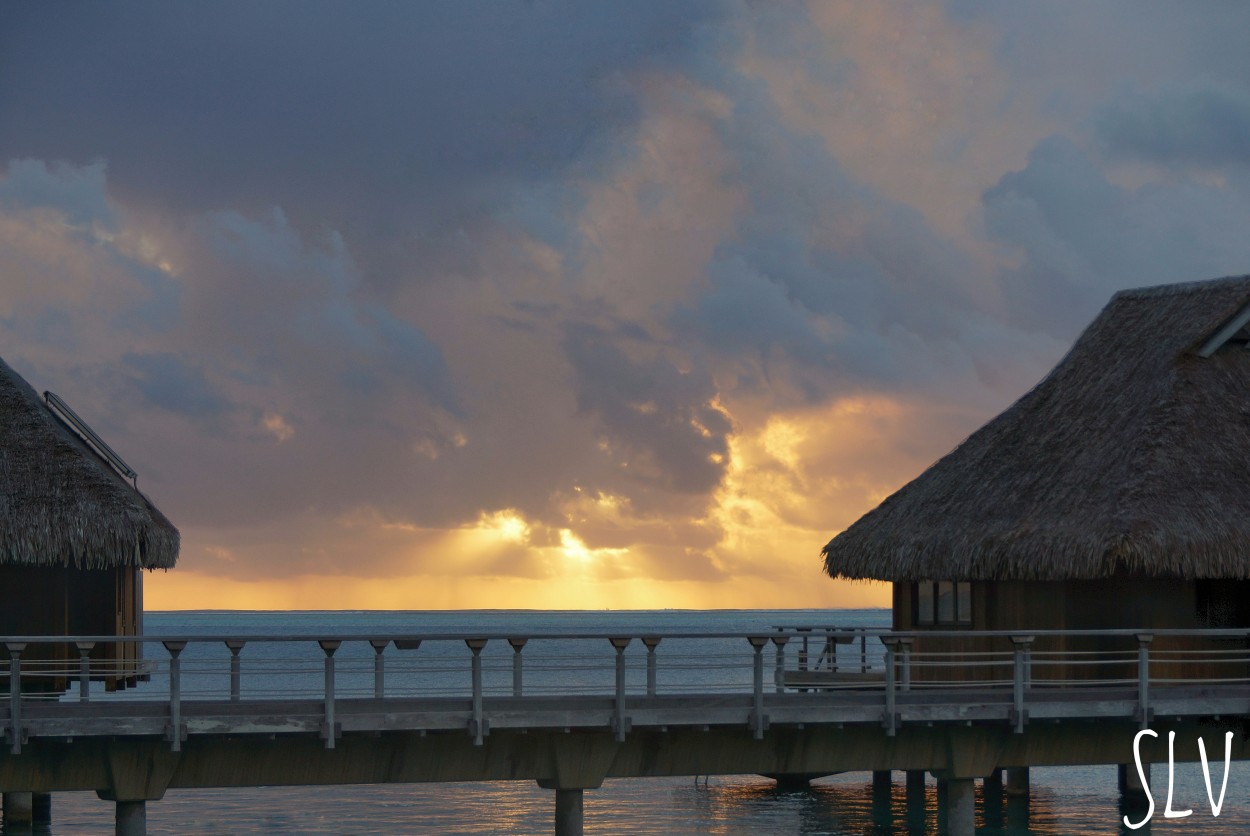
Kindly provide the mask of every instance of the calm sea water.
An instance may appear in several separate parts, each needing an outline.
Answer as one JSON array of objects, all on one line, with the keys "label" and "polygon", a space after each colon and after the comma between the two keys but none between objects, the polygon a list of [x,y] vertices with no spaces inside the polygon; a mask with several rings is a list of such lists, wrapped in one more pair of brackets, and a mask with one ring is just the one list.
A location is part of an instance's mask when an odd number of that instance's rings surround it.
[{"label": "calm sea water", "polygon": [[[456,784],[170,791],[162,801],[148,803],[149,834],[466,834],[470,833],[549,834],[555,795],[528,781]],[[890,805],[873,805],[869,774],[846,774],[820,779],[808,791],[779,791],[770,780],[753,775],[611,780],[585,795],[586,832],[608,834],[913,834],[937,832],[935,785],[931,782],[925,811],[908,813],[899,772]],[[889,626],[887,610],[748,611],[540,612],[465,612],[147,613],[148,633],[182,634],[473,633],[725,632],[765,630],[775,625]],[[1167,771],[1156,766],[1152,789],[1158,808],[1150,825],[1132,832],[1121,824],[1114,767],[1034,768],[1030,801],[986,801],[977,789],[978,832],[990,834],[1109,834],[1113,833],[1236,834],[1250,832],[1250,764],[1234,761],[1221,816],[1212,818],[1200,766],[1180,763],[1175,769],[1174,809],[1193,808],[1192,817],[1164,820]],[[89,793],[65,793],[54,796],[52,830],[58,836],[113,833],[113,806]],[[1217,794],[1223,763],[1216,762],[1213,774]],[[143,688],[165,691],[158,677]]]}]

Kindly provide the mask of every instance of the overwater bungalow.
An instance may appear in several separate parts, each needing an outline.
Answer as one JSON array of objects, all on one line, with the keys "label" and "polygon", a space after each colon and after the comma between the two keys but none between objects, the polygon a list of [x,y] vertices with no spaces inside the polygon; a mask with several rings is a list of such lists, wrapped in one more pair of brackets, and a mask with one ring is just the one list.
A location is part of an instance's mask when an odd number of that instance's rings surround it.
[{"label": "overwater bungalow", "polygon": [[[901,631],[1137,629],[1250,627],[1250,303],[1250,276],[1121,291],[1115,296],[1056,367],[1027,394],[827,544],[822,551],[826,571],[833,577],[893,582],[893,627]],[[914,652],[1002,650],[1008,639],[929,637],[917,637]],[[1108,650],[1118,641],[1131,650],[1132,636],[1119,639],[1038,640],[1035,649]],[[977,679],[1003,675],[989,667],[968,666],[941,671],[916,668],[915,678]],[[1036,667],[1037,679],[1115,676],[1113,671]],[[1193,665],[1172,671],[1181,678],[1231,674]],[[1155,637],[1151,649],[1179,649],[1179,640]]]},{"label": "overwater bungalow", "polygon": [[[179,553],[179,532],[137,488],[136,474],[66,404],[50,392],[42,396],[0,359],[0,636],[65,635],[134,636],[142,631],[142,570],[172,568]],[[105,643],[91,649],[93,678],[102,679],[110,689],[130,685],[139,673],[136,643]],[[51,663],[44,670],[65,669],[67,648],[31,645],[20,652],[31,678],[23,682],[23,690],[62,690],[65,679],[51,673],[36,679],[34,662]],[[0,690],[7,690],[7,682],[0,681]]]}]

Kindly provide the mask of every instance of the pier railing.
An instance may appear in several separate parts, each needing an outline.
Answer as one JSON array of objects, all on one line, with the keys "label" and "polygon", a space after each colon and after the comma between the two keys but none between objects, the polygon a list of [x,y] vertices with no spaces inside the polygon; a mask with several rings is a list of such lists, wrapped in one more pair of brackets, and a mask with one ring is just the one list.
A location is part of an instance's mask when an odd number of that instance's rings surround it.
[{"label": "pier railing", "polygon": [[0,722],[8,750],[17,753],[30,738],[162,735],[176,751],[190,735],[319,734],[329,749],[344,732],[465,732],[479,745],[492,729],[609,729],[621,741],[635,728],[741,726],[759,739],[775,724],[877,724],[890,736],[908,722],[1005,723],[1018,732],[1040,719],[1129,718],[1145,726],[1156,713],[1181,716],[1250,715],[1250,630],[922,631],[786,627],[756,633],[680,633],[653,634],[155,635],[123,638],[143,645],[142,680],[133,688],[108,691],[97,680],[124,673],[91,656],[94,648],[124,640],[116,636],[1,637]]}]

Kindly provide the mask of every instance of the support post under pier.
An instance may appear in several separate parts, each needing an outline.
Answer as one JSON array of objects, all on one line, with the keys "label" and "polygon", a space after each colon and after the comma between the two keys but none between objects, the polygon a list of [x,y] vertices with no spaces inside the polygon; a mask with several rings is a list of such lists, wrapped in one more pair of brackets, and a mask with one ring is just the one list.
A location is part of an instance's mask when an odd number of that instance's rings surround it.
[{"label": "support post under pier", "polygon": [[6,827],[17,825],[29,825],[33,819],[33,801],[31,792],[3,792],[3,817]]},{"label": "support post under pier", "polygon": [[556,789],[555,812],[555,836],[583,836],[583,789],[575,789]]},{"label": "support post under pier", "polygon": [[1005,825],[1004,812],[1003,776],[1001,769],[995,768],[985,775],[982,781],[982,810],[985,828],[993,832],[1000,832]]},{"label": "support post under pier", "polygon": [[32,819],[33,823],[46,825],[51,823],[52,815],[52,795],[48,793],[33,792],[32,795]]},{"label": "support post under pier", "polygon": [[892,831],[892,793],[893,787],[891,770],[873,770],[871,810],[873,821],[876,828],[882,831]]},{"label": "support post under pier", "polygon": [[874,770],[872,774],[872,813],[874,821],[881,829],[889,829],[892,812],[892,772],[888,770]]},{"label": "support post under pier", "polygon": [[970,778],[953,778],[944,780],[945,790],[942,800],[946,807],[945,821],[948,835],[953,836],[973,836],[975,829],[975,809],[974,780]]},{"label": "support post under pier", "polygon": [[146,836],[146,802],[141,800],[135,801],[115,801],[115,836]]},{"label": "support post under pier", "polygon": [[906,813],[909,828],[916,832],[923,832],[926,802],[926,774],[924,770],[906,770],[905,797]]},{"label": "support post under pier", "polygon": [[1006,773],[1005,791],[1008,796],[1019,797],[1027,797],[1029,793],[1030,776],[1028,767],[1020,767],[1016,768],[1007,768]]},{"label": "support post under pier", "polygon": [[1007,797],[1006,802],[1006,819],[1007,829],[1011,832],[1029,832],[1029,826],[1031,813],[1029,797]]},{"label": "support post under pier", "polygon": [[1150,764],[1146,763],[1142,764],[1147,784],[1143,784],[1135,763],[1117,765],[1117,781],[1121,804],[1129,808],[1146,807],[1148,799],[1148,785],[1150,778]]}]

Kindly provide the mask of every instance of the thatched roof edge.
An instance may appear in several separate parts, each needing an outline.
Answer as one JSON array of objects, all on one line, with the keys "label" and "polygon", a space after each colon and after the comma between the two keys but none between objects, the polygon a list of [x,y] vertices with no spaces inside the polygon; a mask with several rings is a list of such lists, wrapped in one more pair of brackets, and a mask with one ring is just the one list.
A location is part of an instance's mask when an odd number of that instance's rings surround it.
[{"label": "thatched roof edge", "polygon": [[832,576],[858,579],[913,580],[926,578],[1047,580],[1103,577],[1121,572],[1189,578],[1250,578],[1250,494],[1242,477],[1250,450],[1250,351],[1232,345],[1204,359],[1193,351],[1250,301],[1250,276],[1136,289],[1118,292],[1062,360],[1039,384],[925,471],[833,539],[822,550],[825,569]]},{"label": "thatched roof edge", "polygon": [[179,532],[151,501],[117,473],[78,436],[55,417],[32,387],[0,358],[0,420],[4,431],[0,438],[0,564],[49,566],[62,565],[91,569],[130,565],[148,569],[173,567],[181,545]]}]

